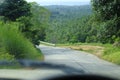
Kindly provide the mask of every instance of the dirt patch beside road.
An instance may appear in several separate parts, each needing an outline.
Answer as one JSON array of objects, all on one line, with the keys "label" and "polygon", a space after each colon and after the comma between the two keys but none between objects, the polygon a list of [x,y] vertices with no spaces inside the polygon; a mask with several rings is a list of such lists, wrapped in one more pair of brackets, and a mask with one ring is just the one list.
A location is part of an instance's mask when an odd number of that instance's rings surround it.
[{"label": "dirt patch beside road", "polygon": [[88,52],[98,56],[99,57],[101,57],[104,50],[104,47],[99,46],[87,45],[72,45],[68,46],[62,46],[60,47],[70,48],[76,50],[78,50]]}]

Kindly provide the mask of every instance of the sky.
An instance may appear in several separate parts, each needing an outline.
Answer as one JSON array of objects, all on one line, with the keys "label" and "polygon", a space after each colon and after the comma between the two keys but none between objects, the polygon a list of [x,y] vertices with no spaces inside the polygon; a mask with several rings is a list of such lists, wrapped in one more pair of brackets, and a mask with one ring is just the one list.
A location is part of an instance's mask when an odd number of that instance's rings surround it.
[{"label": "sky", "polygon": [[41,5],[85,5],[90,4],[90,0],[27,0],[25,1],[32,2],[36,2]]}]

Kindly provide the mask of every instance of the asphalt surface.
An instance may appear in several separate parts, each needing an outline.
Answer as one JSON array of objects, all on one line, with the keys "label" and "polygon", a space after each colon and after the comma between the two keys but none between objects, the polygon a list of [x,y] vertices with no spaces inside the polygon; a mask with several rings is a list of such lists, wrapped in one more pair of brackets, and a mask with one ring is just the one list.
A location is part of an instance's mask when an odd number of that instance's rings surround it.
[{"label": "asphalt surface", "polygon": [[73,50],[68,48],[64,48],[48,46],[40,45],[41,46],[36,46],[41,50],[45,57],[45,62],[51,64],[46,64],[42,65],[43,67],[44,68],[38,67],[40,68],[36,68],[30,69],[32,68],[15,69],[0,69],[0,78],[17,79],[18,79],[37,80],[35,79],[43,80],[48,80],[48,78],[51,78],[57,76],[69,74],[74,74],[78,73],[83,74],[85,73],[90,74],[94,74],[106,76],[120,79],[120,68],[119,66],[103,60],[91,54],[80,51]]},{"label": "asphalt surface", "polygon": [[111,77],[119,78],[120,80],[120,66],[114,64],[106,61],[99,58],[94,55],[80,51],[78,51],[67,48],[54,47],[50,46],[40,45],[39,47],[44,54],[45,56],[45,61],[48,62],[61,65],[65,65],[71,67],[81,70],[83,70],[86,72],[84,73],[90,74],[94,74],[103,75]]}]

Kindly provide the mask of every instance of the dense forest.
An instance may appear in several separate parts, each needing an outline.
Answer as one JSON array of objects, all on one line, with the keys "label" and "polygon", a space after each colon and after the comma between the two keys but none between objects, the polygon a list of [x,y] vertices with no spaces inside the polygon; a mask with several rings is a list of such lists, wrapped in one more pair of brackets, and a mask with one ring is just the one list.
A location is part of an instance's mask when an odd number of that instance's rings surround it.
[{"label": "dense forest", "polygon": [[54,43],[59,43],[74,42],[85,42],[85,39],[87,35],[84,31],[85,30],[84,28],[86,27],[83,27],[88,19],[92,13],[92,10],[90,5],[85,5],[83,6],[45,6],[50,12],[51,14],[49,24],[50,22],[50,27],[47,28],[46,33],[46,41]]},{"label": "dense forest", "polygon": [[120,23],[120,19],[119,17],[120,15],[119,8],[120,10],[119,5],[120,2],[117,0],[104,1],[98,0],[99,1],[91,0],[91,7],[90,5],[78,6],[46,6],[46,7],[51,13],[50,19],[49,24],[50,22],[50,27],[47,28],[46,33],[46,41],[54,43],[75,43],[79,42],[86,43],[84,42],[91,43],[119,43],[120,37],[120,31],[119,27]]},{"label": "dense forest", "polygon": [[54,21],[53,20],[61,21],[73,19],[77,18],[81,18],[83,16],[90,15],[92,12],[91,6],[89,5],[74,6],[64,6],[60,5],[62,6],[56,5],[57,6],[53,5],[55,6],[45,6],[45,8],[47,8],[50,12],[51,13],[50,20]]}]

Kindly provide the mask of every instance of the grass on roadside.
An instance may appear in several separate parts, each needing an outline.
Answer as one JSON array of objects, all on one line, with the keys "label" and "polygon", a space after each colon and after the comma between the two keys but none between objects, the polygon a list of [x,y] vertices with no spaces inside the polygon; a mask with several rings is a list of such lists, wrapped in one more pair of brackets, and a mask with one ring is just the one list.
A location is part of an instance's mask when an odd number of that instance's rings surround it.
[{"label": "grass on roadside", "polygon": [[77,50],[83,51],[94,54],[100,57],[102,55],[104,48],[105,47],[99,46],[102,44],[98,44],[92,43],[94,44],[90,43],[91,44],[85,43],[77,43],[73,44],[58,44],[57,46],[67,47],[72,49]]},{"label": "grass on roadside", "polygon": [[119,47],[111,46],[113,45],[110,45],[106,46],[106,47],[103,54],[102,58],[109,61],[120,65],[120,48]]}]

